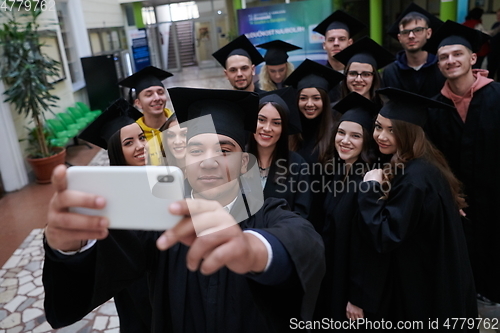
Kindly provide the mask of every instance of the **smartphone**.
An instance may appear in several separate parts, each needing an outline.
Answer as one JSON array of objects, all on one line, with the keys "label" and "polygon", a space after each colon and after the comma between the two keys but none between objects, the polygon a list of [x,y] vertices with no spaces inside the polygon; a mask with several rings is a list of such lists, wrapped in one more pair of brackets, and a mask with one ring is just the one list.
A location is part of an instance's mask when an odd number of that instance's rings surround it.
[{"label": "smartphone", "polygon": [[167,209],[170,203],[184,199],[184,174],[179,168],[171,166],[74,166],[67,169],[68,189],[99,195],[106,199],[106,207],[100,210],[78,207],[69,208],[71,212],[89,215],[105,216],[110,220],[110,229],[166,230],[172,227],[181,220],[183,216],[171,215]]}]

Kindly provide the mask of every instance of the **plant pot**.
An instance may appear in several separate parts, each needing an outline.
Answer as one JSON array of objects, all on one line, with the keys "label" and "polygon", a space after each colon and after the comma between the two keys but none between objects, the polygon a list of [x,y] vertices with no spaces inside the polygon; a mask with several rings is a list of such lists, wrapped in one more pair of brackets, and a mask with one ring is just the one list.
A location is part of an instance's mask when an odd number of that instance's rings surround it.
[{"label": "plant pot", "polygon": [[47,184],[51,183],[51,179],[52,173],[54,169],[57,165],[65,163],[66,151],[64,148],[59,148],[60,151],[54,155],[44,158],[27,158],[28,163],[30,164],[33,170],[38,184]]}]

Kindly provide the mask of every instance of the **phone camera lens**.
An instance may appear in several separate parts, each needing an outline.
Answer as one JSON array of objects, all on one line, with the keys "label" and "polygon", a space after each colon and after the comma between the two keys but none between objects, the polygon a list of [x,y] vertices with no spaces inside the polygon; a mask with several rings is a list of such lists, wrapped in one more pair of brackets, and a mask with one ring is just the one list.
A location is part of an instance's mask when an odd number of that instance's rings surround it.
[{"label": "phone camera lens", "polygon": [[174,181],[174,177],[171,175],[160,175],[162,176],[158,176],[158,181],[162,183],[172,183]]}]

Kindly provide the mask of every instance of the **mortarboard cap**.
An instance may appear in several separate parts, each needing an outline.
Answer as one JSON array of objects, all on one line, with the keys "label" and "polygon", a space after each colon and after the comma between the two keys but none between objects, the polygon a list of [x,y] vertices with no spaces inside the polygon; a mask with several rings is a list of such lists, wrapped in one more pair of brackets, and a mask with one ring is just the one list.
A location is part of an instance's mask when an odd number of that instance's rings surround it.
[{"label": "mortarboard cap", "polygon": [[332,69],[322,65],[309,59],[305,59],[290,75],[284,82],[284,85],[291,85],[299,91],[305,88],[320,88],[327,92],[345,78],[344,75]]},{"label": "mortarboard cap", "polygon": [[410,3],[410,5],[401,13],[393,24],[388,31],[388,34],[392,37],[397,40],[400,32],[400,28],[399,28],[401,20],[407,15],[413,12],[417,13],[427,18],[429,22],[429,27],[433,30],[433,34],[444,22],[424,9],[414,3]]},{"label": "mortarboard cap", "polygon": [[141,91],[148,88],[152,86],[159,86],[164,87],[162,81],[169,77],[173,76],[173,74],[153,66],[148,66],[133,74],[119,82],[118,84],[122,86],[135,89],[136,95],[137,97]]},{"label": "mortarboard cap", "polygon": [[480,47],[489,40],[489,36],[475,29],[471,28],[465,26],[450,20],[448,20],[435,32],[433,34],[424,47],[424,49],[431,53],[436,54],[439,48],[443,46],[460,44],[458,45],[463,45],[475,53],[479,51]]},{"label": "mortarboard cap", "polygon": [[259,94],[260,101],[258,102],[261,104],[270,102],[274,102],[282,106],[285,110],[287,112],[289,128],[288,133],[290,135],[300,133],[302,130],[299,114],[297,107],[296,96],[296,91],[291,87],[286,87],[284,88]]},{"label": "mortarboard cap", "polygon": [[377,90],[377,94],[384,96],[389,100],[384,104],[379,113],[385,118],[405,121],[421,127],[426,123],[428,111],[428,108],[436,108],[455,109],[453,106],[419,95],[395,88],[385,88]]},{"label": "mortarboard cap", "polygon": [[138,119],[144,115],[121,97],[114,102],[98,117],[84,129],[78,137],[86,141],[96,145],[106,150],[108,146],[108,141],[111,136],[120,129],[125,126],[135,122]]},{"label": "mortarboard cap", "polygon": [[292,44],[285,42],[281,40],[276,40],[261,44],[256,46],[268,50],[264,56],[265,63],[268,65],[277,65],[286,64],[288,57],[288,52],[296,50],[301,49],[301,48]]},{"label": "mortarboard cap", "polygon": [[349,121],[354,122],[359,124],[368,131],[372,130],[375,118],[380,109],[380,105],[369,100],[356,92],[350,92],[347,96],[338,102],[334,107],[335,110],[343,114],[338,122]]},{"label": "mortarboard cap", "polygon": [[388,50],[384,48],[367,36],[365,36],[335,55],[334,58],[347,66],[351,62],[367,63],[373,66],[375,71],[376,70],[380,69],[393,62],[395,58]]},{"label": "mortarboard cap", "polygon": [[264,61],[264,59],[258,51],[248,39],[245,35],[241,35],[229,43],[212,54],[213,57],[226,69],[226,61],[230,56],[237,55],[245,56],[251,60],[252,64],[257,65]]},{"label": "mortarboard cap", "polygon": [[178,121],[181,126],[187,121],[208,115],[211,115],[214,124],[204,124],[202,121],[198,122],[190,122],[187,134],[187,141],[198,134],[213,133],[214,126],[217,134],[225,135],[235,140],[243,149],[245,145],[247,134],[244,130],[254,133],[257,125],[258,105],[259,98],[257,94],[253,92],[230,90],[187,88],[176,87],[168,89],[169,94],[172,104],[175,108]]},{"label": "mortarboard cap", "polygon": [[366,25],[360,21],[348,14],[341,10],[337,10],[329,16],[316,26],[313,30],[314,31],[326,36],[327,31],[334,29],[343,29],[348,32],[350,37],[355,35],[366,27]]}]

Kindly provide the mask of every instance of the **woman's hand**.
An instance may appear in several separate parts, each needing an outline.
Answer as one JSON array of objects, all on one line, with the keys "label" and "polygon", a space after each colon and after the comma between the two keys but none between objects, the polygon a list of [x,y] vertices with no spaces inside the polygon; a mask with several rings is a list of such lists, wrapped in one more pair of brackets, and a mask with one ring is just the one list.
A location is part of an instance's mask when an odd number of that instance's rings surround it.
[{"label": "woman's hand", "polygon": [[372,180],[382,183],[384,174],[382,169],[373,169],[365,174],[363,181],[372,181]]},{"label": "woman's hand", "polygon": [[347,304],[346,311],[346,315],[348,319],[352,320],[356,320],[364,318],[364,314],[363,309],[360,308],[348,302]]}]

